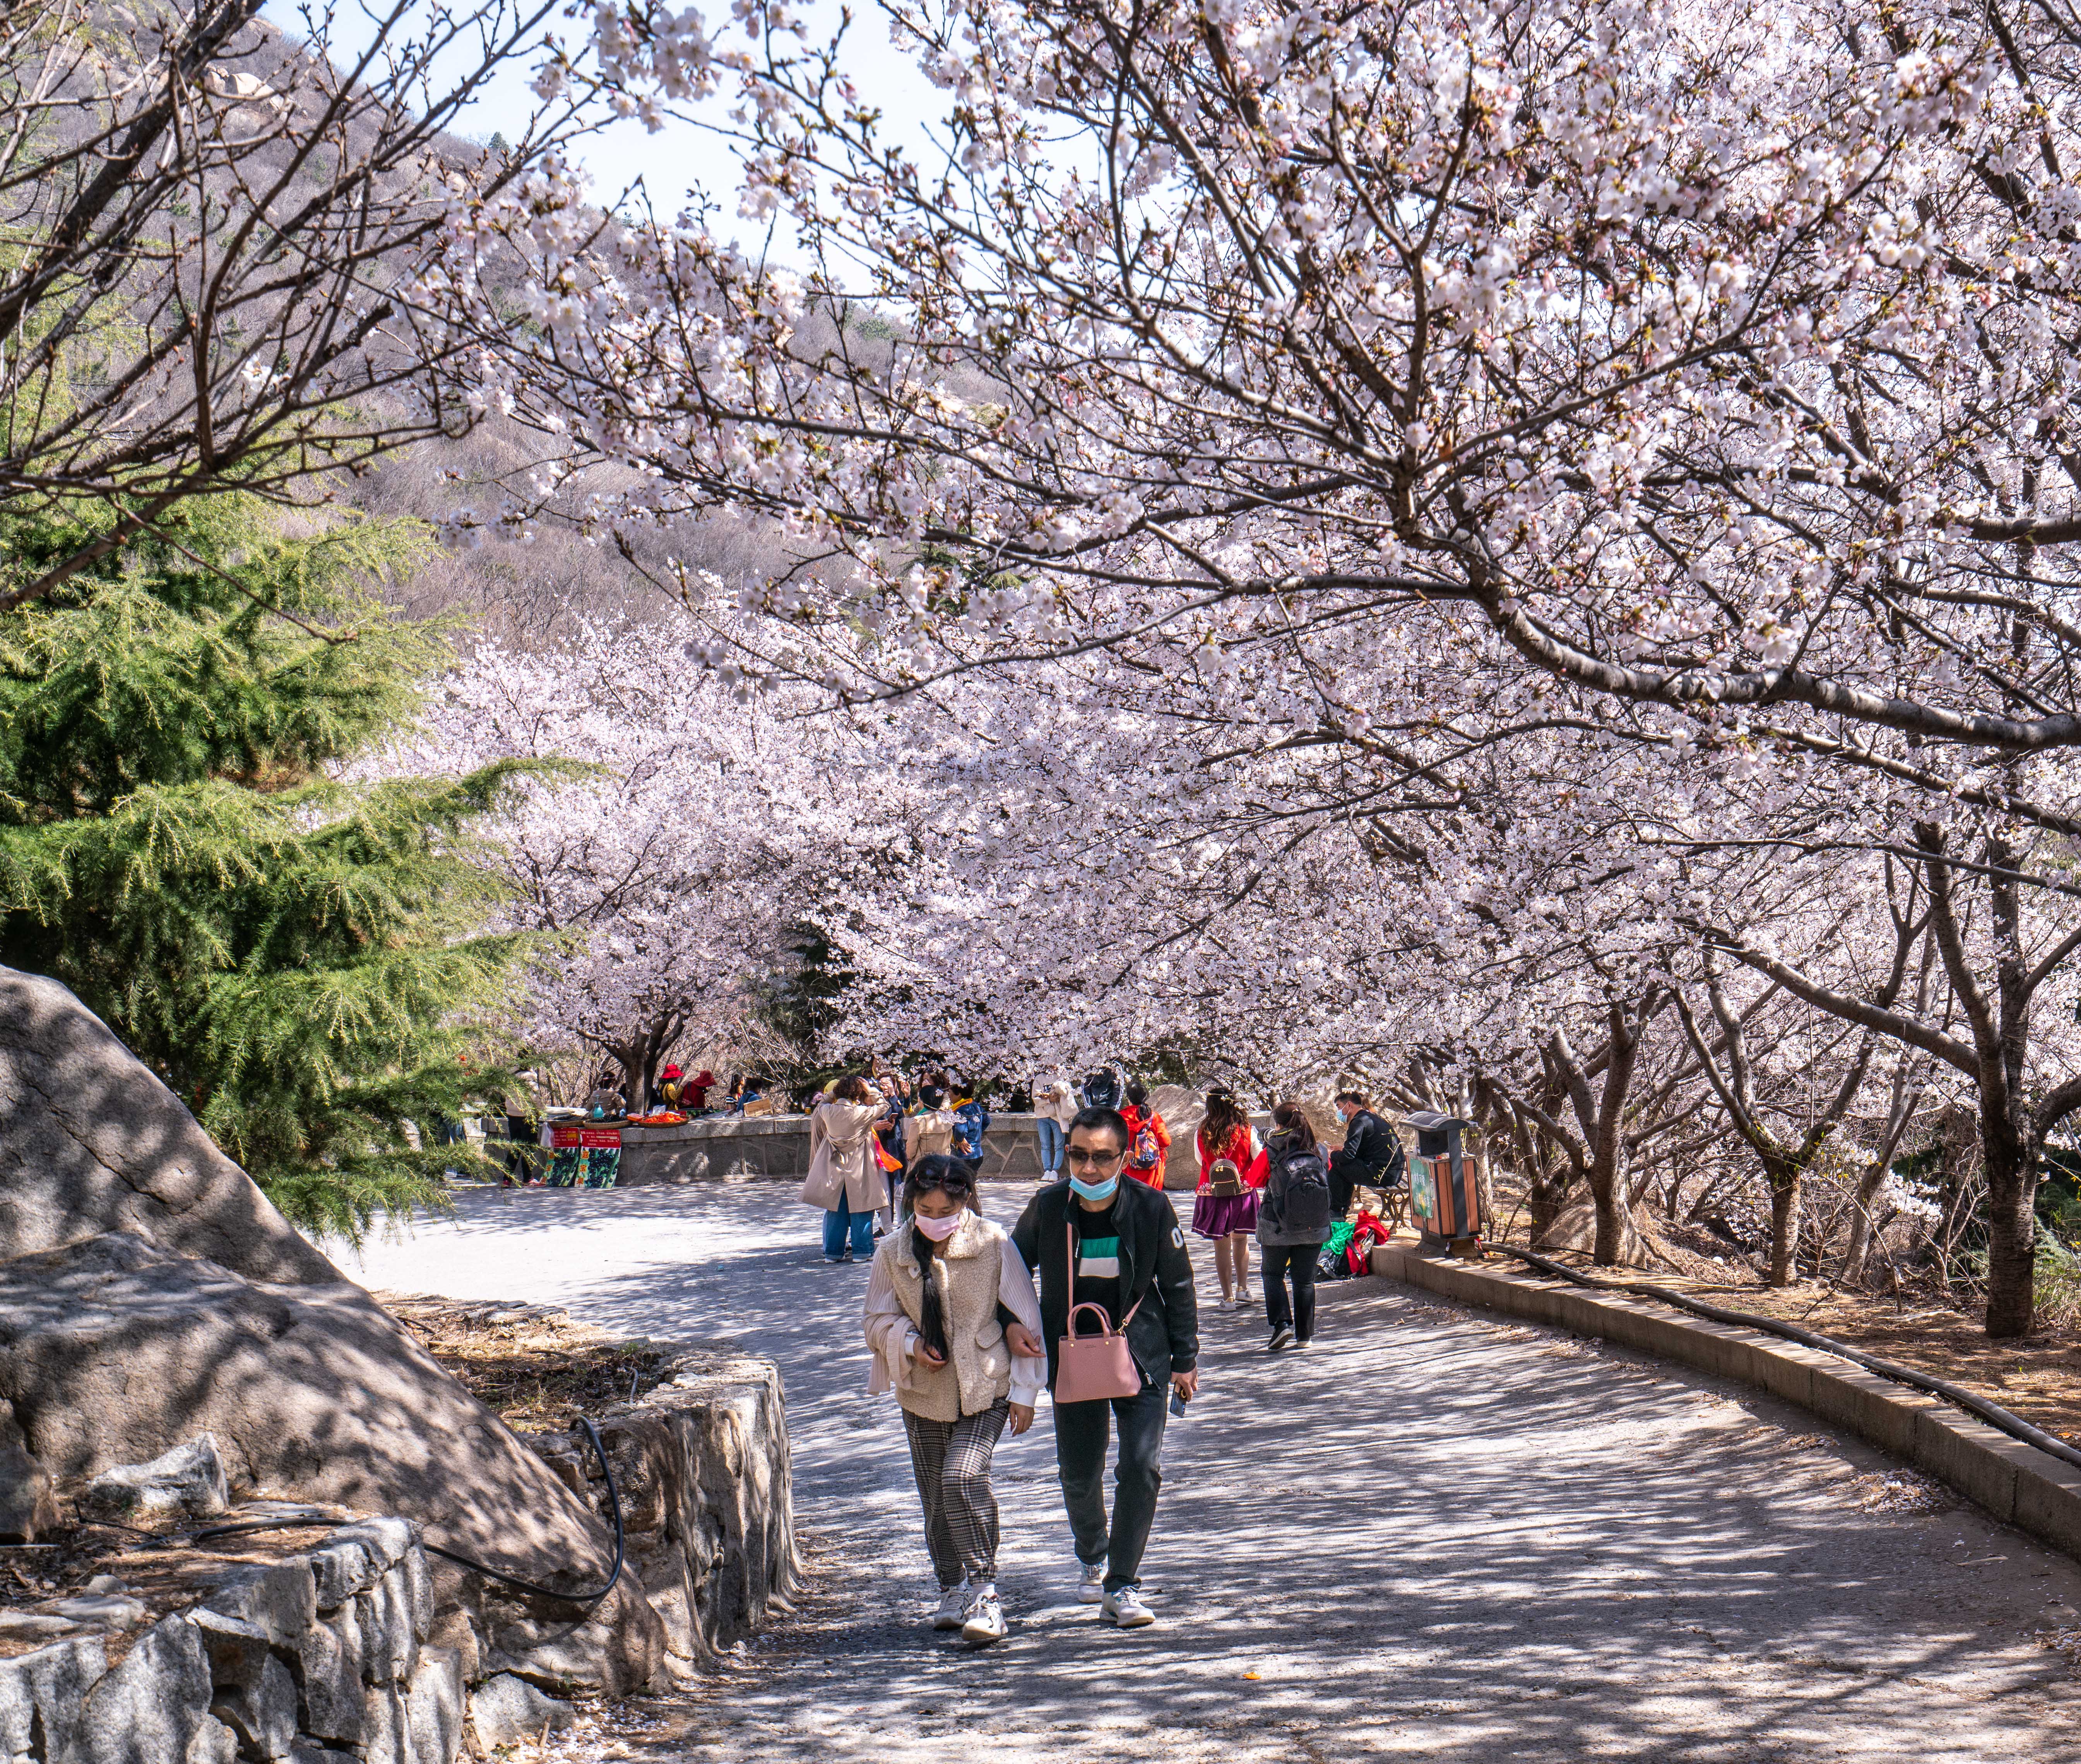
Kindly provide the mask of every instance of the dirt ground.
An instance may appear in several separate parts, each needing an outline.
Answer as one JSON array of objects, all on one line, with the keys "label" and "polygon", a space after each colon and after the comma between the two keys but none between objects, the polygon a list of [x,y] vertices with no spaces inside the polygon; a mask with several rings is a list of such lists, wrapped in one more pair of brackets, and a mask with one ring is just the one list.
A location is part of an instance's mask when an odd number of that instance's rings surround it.
[{"label": "dirt ground", "polygon": [[665,1350],[644,1338],[626,1339],[574,1319],[556,1307],[500,1302],[464,1302],[435,1296],[376,1292],[372,1296],[415,1337],[439,1364],[515,1430],[525,1434],[568,1428],[580,1413],[596,1416],[614,1404],[629,1402],[655,1388],[666,1374]]}]

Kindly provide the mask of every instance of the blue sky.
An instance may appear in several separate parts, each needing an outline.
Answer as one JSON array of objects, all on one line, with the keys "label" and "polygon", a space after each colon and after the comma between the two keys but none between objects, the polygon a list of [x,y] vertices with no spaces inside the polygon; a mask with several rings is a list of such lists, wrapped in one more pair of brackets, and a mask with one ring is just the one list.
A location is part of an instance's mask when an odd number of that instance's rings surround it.
[{"label": "blue sky", "polygon": [[[716,203],[715,231],[755,252],[763,236],[763,225],[738,217],[738,172],[729,141],[696,122],[672,122],[654,134],[629,118],[587,139],[579,156],[599,200],[611,201],[640,176],[660,215],[675,215],[697,188]],[[847,65],[865,95],[885,110],[884,132],[908,141],[921,156],[927,149],[927,129],[946,107],[949,95],[931,85],[910,59],[889,43],[885,17],[877,6],[858,9],[846,38]],[[465,115],[460,132],[486,139],[495,132],[518,136],[535,103],[528,66],[515,66]],[[835,0],[817,0],[803,8],[814,42],[827,38],[839,22],[840,8]],[[292,35],[306,35],[294,0],[271,0],[264,15]],[[725,126],[732,101],[727,93],[698,107],[700,121]],[[352,15],[341,8],[331,14],[337,42],[343,48],[353,40]],[[728,19],[727,4],[713,0],[701,8],[713,27]],[[792,256],[790,238],[779,234],[771,240],[771,256],[784,262]],[[579,21],[557,21],[561,28],[578,28]]]}]

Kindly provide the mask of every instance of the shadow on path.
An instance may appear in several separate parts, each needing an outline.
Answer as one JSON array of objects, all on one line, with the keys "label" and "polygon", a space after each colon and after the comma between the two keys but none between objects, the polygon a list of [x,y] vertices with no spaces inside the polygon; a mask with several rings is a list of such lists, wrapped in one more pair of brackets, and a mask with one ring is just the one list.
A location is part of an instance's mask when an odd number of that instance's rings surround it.
[{"label": "shadow on path", "polygon": [[[1741,1388],[1367,1280],[1325,1285],[1319,1342],[1307,1356],[1266,1354],[1260,1317],[1204,1317],[1204,1396],[1168,1434],[1163,1502],[1144,1577],[1159,1624],[1123,1636],[1074,1602],[1047,1412],[997,1460],[1007,1540],[999,1571],[1012,1638],[980,1654],[930,1633],[923,1619],[932,1592],[897,1412],[867,1397],[856,1316],[867,1270],[826,1266],[786,1184],[583,1195],[465,1197],[461,1217],[367,1253],[370,1284],[561,1303],[591,1321],[657,1337],[734,1338],[778,1360],[788,1388],[799,1515],[818,1572],[801,1621],[767,1636],[702,1697],[701,1718],[661,1758],[947,1760],[948,1739],[987,1742],[994,1758],[1334,1758],[1980,1761],[2081,1759],[2067,1662],[2033,1644],[2034,1632],[2074,1622],[2081,1585],[2075,1564],[1966,1508],[1910,1517],[1863,1510],[1852,1480],[1883,1460],[1799,1412]],[[1008,1186],[988,1195],[992,1215],[1007,1218],[1025,1196]]]}]

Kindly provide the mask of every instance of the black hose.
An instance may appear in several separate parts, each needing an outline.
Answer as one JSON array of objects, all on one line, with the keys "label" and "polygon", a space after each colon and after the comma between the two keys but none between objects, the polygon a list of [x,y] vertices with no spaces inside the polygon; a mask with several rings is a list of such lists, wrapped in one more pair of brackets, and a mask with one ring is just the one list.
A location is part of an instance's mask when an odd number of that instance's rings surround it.
[{"label": "black hose", "polygon": [[1625,1283],[1595,1279],[1550,1258],[1504,1243],[1490,1245],[1550,1274],[1594,1290],[1623,1292],[1651,1298],[1713,1321],[1761,1330],[1842,1358],[1887,1379],[1950,1402],[2015,1438],[2074,1466],[2081,1467],[2080,1450],[1965,1388],[1883,1359],[1797,1325],[1768,1317],[1717,1307],[1650,1283]]},{"label": "black hose", "polygon": [[[597,1590],[564,1592],[525,1581],[422,1539],[422,1548],[427,1552],[527,1594],[591,1607],[606,1598],[616,1585],[625,1560],[625,1539],[623,1513],[613,1471],[599,1434],[591,1418],[582,1416],[578,1419],[599,1458],[605,1478],[616,1544],[615,1558],[609,1577]],[[185,1541],[193,1546],[231,1536],[305,1527],[343,1527],[363,1522],[313,1514],[214,1527],[195,1533]]]}]

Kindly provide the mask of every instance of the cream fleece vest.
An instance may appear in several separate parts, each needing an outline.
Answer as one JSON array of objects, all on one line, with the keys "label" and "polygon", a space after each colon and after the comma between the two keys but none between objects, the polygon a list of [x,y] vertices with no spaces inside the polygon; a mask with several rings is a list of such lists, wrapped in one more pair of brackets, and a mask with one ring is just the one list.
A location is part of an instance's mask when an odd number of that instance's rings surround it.
[{"label": "cream fleece vest", "polygon": [[[935,1369],[914,1357],[897,1394],[903,1408],[925,1418],[946,1422],[983,1412],[1010,1392],[1011,1354],[997,1316],[1005,1232],[971,1210],[948,1241],[939,1246],[931,1264],[934,1280],[940,1288],[950,1354],[950,1364]],[[914,1326],[923,1321],[923,1285],[908,1225],[890,1239],[899,1245],[893,1258],[894,1292],[898,1303]]]}]

